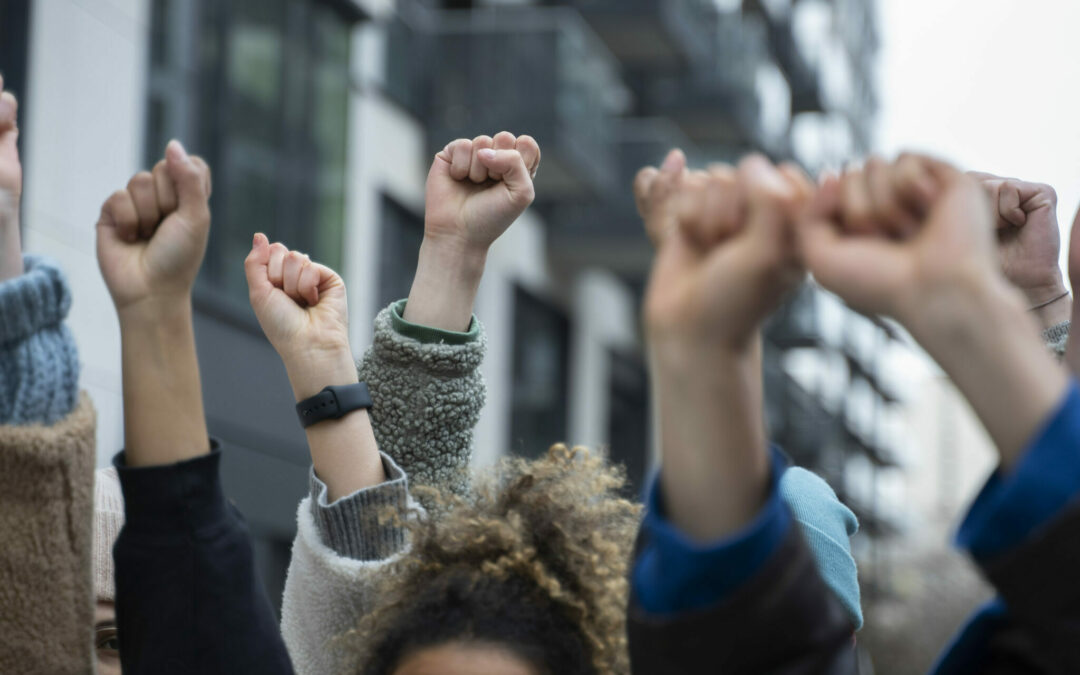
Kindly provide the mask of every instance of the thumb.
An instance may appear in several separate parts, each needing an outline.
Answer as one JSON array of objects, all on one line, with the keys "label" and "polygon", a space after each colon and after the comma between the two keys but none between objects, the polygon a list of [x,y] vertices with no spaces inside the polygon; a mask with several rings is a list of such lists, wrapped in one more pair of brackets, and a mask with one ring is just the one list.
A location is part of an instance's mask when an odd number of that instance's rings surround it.
[{"label": "thumb", "polygon": [[270,246],[267,237],[261,233],[254,234],[252,250],[244,261],[245,274],[249,288],[249,298],[253,306],[257,299],[274,289],[273,285],[269,279],[268,267],[270,256]]},{"label": "thumb", "polygon": [[484,149],[477,151],[477,158],[480,163],[491,172],[502,175],[502,183],[510,194],[512,202],[521,209],[530,205],[535,197],[535,192],[532,180],[521,154],[516,150],[503,149],[505,150]]},{"label": "thumb", "polygon": [[1027,215],[1021,206],[1022,202],[1020,191],[1018,187],[1012,182],[1006,182],[999,191],[998,210],[1000,217],[1005,221],[1016,227],[1021,227],[1026,223]]},{"label": "thumb", "polygon": [[208,197],[207,183],[204,171],[187,152],[179,141],[174,139],[166,147],[166,165],[168,174],[176,188],[178,204],[178,212],[193,216],[203,216],[208,209],[207,203]]}]

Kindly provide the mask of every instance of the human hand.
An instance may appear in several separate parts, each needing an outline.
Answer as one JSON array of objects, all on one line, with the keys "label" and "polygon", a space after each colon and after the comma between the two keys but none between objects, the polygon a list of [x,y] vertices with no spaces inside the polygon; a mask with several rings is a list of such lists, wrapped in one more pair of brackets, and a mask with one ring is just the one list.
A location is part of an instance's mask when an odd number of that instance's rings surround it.
[{"label": "human hand", "polygon": [[166,147],[166,157],[155,165],[152,172],[140,172],[132,178],[125,189],[115,192],[104,204],[97,226],[97,255],[102,274],[121,319],[132,313],[147,312],[153,314],[161,309],[190,304],[190,295],[205,252],[210,226],[209,200],[211,189],[210,170],[201,158],[188,155],[181,144],[174,140]]},{"label": "human hand", "polygon": [[800,169],[789,165],[777,168],[761,156],[746,157],[737,168],[716,165],[708,171],[687,171],[683,153],[673,150],[659,170],[651,167],[641,170],[634,184],[639,211],[657,251],[644,305],[645,325],[654,347],[672,343],[677,353],[691,346],[743,354],[755,340],[761,324],[805,275],[794,244],[793,222],[814,189]]},{"label": "human hand", "polygon": [[472,140],[460,139],[451,143],[435,157],[427,180],[424,240],[419,254],[417,270],[405,310],[405,319],[440,330],[467,331],[476,294],[485,265],[488,248],[521,214],[534,199],[533,179],[540,163],[540,149],[530,136],[517,137],[506,131],[492,137],[482,136]]},{"label": "human hand", "polygon": [[0,282],[19,276],[23,273],[19,224],[19,214],[22,184],[22,169],[17,144],[19,134],[17,117],[18,109],[18,102],[11,93],[3,90],[3,79],[0,75]]},{"label": "human hand", "polygon": [[[997,263],[990,208],[976,181],[943,162],[916,155],[902,155],[895,163],[874,162],[841,178],[827,177],[798,229],[802,254],[816,280],[860,311],[889,315],[909,324],[939,308],[946,311],[961,295],[1005,282]],[[852,227],[852,223],[863,223],[867,226]]]},{"label": "human hand", "polygon": [[[1070,280],[1074,288],[1080,283],[1080,210],[1078,210],[1073,223],[1070,238],[1070,244],[1068,260],[1068,267]],[[1080,339],[1075,339],[1070,335],[1066,349],[1065,360],[1074,377],[1080,377]],[[1080,297],[1074,296],[1072,303],[1071,326],[1080,325]]]},{"label": "human hand", "polygon": [[516,137],[505,130],[494,137],[481,136],[472,140],[462,139],[455,140],[436,156],[427,179],[425,213],[425,238],[437,241],[448,240],[466,249],[484,251],[517,219],[532,202],[535,196],[533,180],[540,163],[540,150],[535,140],[528,136]]},{"label": "human hand", "polygon": [[1039,307],[1038,313],[1049,315],[1043,325],[1048,327],[1066,319],[1068,315],[1066,290],[1059,264],[1060,236],[1056,212],[1057,196],[1052,186],[978,172],[968,172],[971,176],[980,182],[989,197],[995,217],[999,254],[1002,270],[1006,277],[1024,293],[1030,307]]},{"label": "human hand", "polygon": [[279,243],[270,244],[264,234],[255,234],[252,250],[245,261],[245,271],[249,287],[249,299],[262,329],[284,362],[298,400],[312,396],[327,385],[348,384],[357,381],[357,372],[351,354],[348,336],[348,315],[345,283],[334,271]]}]

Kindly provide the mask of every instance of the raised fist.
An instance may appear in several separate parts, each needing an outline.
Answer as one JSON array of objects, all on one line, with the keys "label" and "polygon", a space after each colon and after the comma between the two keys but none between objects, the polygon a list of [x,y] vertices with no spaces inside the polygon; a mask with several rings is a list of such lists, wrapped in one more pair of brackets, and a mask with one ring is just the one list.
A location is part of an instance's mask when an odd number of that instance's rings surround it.
[{"label": "raised fist", "polygon": [[0,76],[0,282],[19,276],[23,273],[22,257],[18,218],[22,186],[22,169],[17,144],[19,134],[17,120],[18,105],[14,96],[9,92],[3,90],[3,80]]},{"label": "raised fist", "polygon": [[0,75],[0,190],[10,193],[16,204],[21,196],[22,186],[22,169],[17,144],[19,133],[17,116],[18,112],[18,102],[10,92],[3,90],[3,79]]},{"label": "raised fist", "polygon": [[535,195],[533,181],[540,163],[540,150],[535,140],[528,136],[516,137],[505,130],[494,137],[481,136],[472,140],[464,139],[455,140],[436,155],[427,179],[425,214],[425,235],[429,240],[446,242],[483,253],[516,220],[532,202]]},{"label": "raised fist", "polygon": [[798,259],[792,228],[797,215],[814,190],[802,171],[793,166],[775,167],[766,158],[755,155],[744,159],[737,168],[718,164],[707,171],[687,171],[685,155],[673,150],[660,169],[649,167],[640,171],[634,184],[638,207],[657,251],[644,305],[645,322],[652,341],[728,348],[741,351],[750,345],[762,322],[805,275]]},{"label": "raised fist", "polygon": [[294,387],[300,397],[312,396],[328,384],[339,384],[341,375],[356,377],[355,365],[352,360],[348,336],[348,313],[345,285],[340,276],[328,267],[312,262],[308,256],[290,249],[279,243],[270,244],[264,234],[255,234],[252,249],[245,262],[245,271],[249,287],[249,299],[263,331],[285,364]]},{"label": "raised fist", "polygon": [[181,144],[174,140],[167,146],[165,159],[157,163],[151,172],[140,172],[131,179],[125,189],[115,192],[104,204],[97,226],[97,251],[100,268],[117,310],[122,315],[127,311],[160,303],[187,302],[205,252],[210,226],[209,198],[211,190],[210,170],[202,159],[188,155]]},{"label": "raised fist", "polygon": [[[873,162],[841,179],[827,177],[798,229],[803,256],[811,272],[822,285],[861,311],[892,316],[911,327],[913,321],[955,308],[972,289],[1005,281],[998,267],[989,204],[976,181],[948,165],[928,157],[904,155],[894,163]],[[870,226],[853,230],[849,223],[862,221]]]},{"label": "raised fist", "polygon": [[1004,275],[1025,294],[1030,305],[1035,306],[1061,296],[1065,289],[1059,265],[1060,235],[1056,213],[1058,195],[1050,185],[999,177],[988,173],[970,172],[971,176],[980,182],[990,199],[992,212],[994,212],[1000,261]]}]

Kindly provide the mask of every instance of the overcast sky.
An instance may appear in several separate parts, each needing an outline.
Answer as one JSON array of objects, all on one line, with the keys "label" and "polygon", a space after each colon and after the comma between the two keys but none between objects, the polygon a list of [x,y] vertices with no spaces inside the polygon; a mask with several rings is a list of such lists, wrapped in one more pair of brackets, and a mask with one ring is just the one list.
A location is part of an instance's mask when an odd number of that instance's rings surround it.
[{"label": "overcast sky", "polygon": [[877,138],[879,149],[888,155],[907,148],[931,151],[971,169],[984,170],[1052,184],[1059,193],[1059,217],[1065,243],[1080,197],[1080,0],[878,0],[882,46],[880,54],[880,113]]}]

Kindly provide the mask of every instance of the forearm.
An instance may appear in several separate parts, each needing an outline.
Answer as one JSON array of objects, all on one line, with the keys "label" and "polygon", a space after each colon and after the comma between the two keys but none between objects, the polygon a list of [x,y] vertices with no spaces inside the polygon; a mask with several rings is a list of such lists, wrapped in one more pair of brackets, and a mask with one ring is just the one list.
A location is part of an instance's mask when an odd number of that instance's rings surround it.
[{"label": "forearm", "polygon": [[469,328],[473,307],[486,259],[486,250],[470,249],[465,245],[443,240],[425,238],[419,253],[418,264],[403,318],[410,322],[442,330],[465,332]]},{"label": "forearm", "polygon": [[210,450],[205,420],[190,301],[147,309],[140,308],[124,310],[120,315],[122,346],[122,369],[126,463],[133,467],[171,464],[206,454]]},{"label": "forearm", "polygon": [[[306,428],[306,434],[316,475],[326,484],[331,502],[360,490],[380,484],[386,480],[382,459],[379,454],[368,410],[356,410],[337,420],[326,420]],[[285,364],[296,399],[300,401],[319,393],[325,386],[354,384],[358,382],[357,369],[346,344],[341,350],[335,353],[313,355],[309,353]]]},{"label": "forearm", "polygon": [[1004,284],[985,284],[964,291],[964,297],[952,303],[948,315],[927,316],[910,323],[912,333],[949,375],[970,403],[999,449],[1002,466],[1007,469],[1014,464],[1031,438],[1060,402],[1067,386],[1067,376],[1034,336],[1036,328],[1020,294]]},{"label": "forearm", "polygon": [[693,539],[702,542],[711,542],[732,534],[751,521],[766,501],[769,473],[769,461],[764,428],[760,341],[756,341],[746,354],[731,354],[718,349],[693,350],[670,345],[653,346],[654,381],[660,418],[660,439],[662,459],[661,481],[667,517],[677,528]]},{"label": "forearm", "polygon": [[1034,297],[1046,299],[1032,300],[1032,294],[1025,294],[1029,301],[1030,313],[1038,323],[1040,329],[1045,330],[1051,328],[1069,320],[1071,315],[1071,296],[1062,283],[1047,293]]},{"label": "forearm", "polygon": [[0,282],[20,276],[23,272],[18,206],[12,194],[5,190],[0,189]]}]

